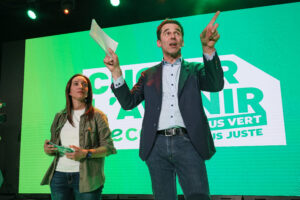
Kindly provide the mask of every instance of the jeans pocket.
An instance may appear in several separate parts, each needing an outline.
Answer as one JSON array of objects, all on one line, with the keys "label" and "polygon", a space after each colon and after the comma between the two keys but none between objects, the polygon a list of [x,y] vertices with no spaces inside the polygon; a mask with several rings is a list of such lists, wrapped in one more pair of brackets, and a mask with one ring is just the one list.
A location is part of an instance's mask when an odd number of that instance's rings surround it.
[{"label": "jeans pocket", "polygon": [[182,135],[183,140],[189,142],[190,142],[190,138],[189,138],[188,134],[183,134],[185,135]]},{"label": "jeans pocket", "polygon": [[57,189],[55,188],[59,187],[63,186],[67,184],[67,179],[64,173],[55,171],[51,181],[50,184],[50,185],[52,189]]}]

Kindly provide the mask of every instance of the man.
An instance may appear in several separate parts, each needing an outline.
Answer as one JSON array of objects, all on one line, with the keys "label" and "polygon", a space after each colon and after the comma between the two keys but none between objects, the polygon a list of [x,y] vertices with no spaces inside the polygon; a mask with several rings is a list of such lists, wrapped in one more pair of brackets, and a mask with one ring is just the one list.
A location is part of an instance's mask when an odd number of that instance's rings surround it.
[{"label": "man", "polygon": [[195,199],[202,200],[210,199],[206,168],[204,160],[210,159],[215,152],[214,143],[209,128],[208,122],[204,111],[200,91],[204,91],[217,92],[223,89],[224,84],[223,73],[220,62],[214,47],[220,36],[217,30],[218,24],[214,23],[220,12],[218,11],[204,30],[200,35],[204,56],[204,66],[199,63],[191,63],[187,62],[181,58],[181,49],[184,44],[183,37],[184,33],[181,24],[174,20],[165,20],[157,27],[157,46],[161,48],[163,53],[163,61],[159,64],[150,68],[142,73],[140,78],[131,91],[129,89],[123,78],[117,55],[110,50],[112,57],[106,56],[104,62],[108,69],[111,71],[113,79],[112,89],[123,109],[132,109],[144,100],[145,102],[145,111],[142,128],[140,142],[140,156],[142,160],[146,161],[151,177],[153,193],[156,200],[173,200],[177,199],[176,185],[176,174],[182,188],[185,198],[189,200]]}]

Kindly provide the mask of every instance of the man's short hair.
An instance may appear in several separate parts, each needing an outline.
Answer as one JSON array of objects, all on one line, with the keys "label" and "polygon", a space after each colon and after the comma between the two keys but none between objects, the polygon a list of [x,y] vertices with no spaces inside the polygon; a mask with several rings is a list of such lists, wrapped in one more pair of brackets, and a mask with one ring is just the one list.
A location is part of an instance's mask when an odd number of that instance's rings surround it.
[{"label": "man's short hair", "polygon": [[157,39],[160,40],[161,32],[162,27],[166,24],[175,24],[179,26],[181,30],[182,36],[183,38],[184,32],[182,25],[176,20],[168,19],[166,19],[162,22],[161,23],[157,28],[157,32],[156,30],[157,35]]}]

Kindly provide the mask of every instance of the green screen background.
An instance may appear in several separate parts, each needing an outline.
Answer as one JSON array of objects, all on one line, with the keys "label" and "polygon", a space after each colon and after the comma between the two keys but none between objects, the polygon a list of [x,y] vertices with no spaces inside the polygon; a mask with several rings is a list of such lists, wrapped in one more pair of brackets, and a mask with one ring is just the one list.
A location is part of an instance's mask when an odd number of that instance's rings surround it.
[{"label": "green screen background", "polygon": [[[281,88],[287,146],[219,147],[216,154],[207,164],[211,195],[273,195],[300,196],[300,131],[299,124],[300,120],[299,89],[298,77],[300,73],[299,62],[300,42],[299,38],[300,32],[299,15],[300,3],[294,3],[234,11],[222,12],[217,20],[221,37],[217,45],[217,50],[219,55],[235,54],[279,80],[281,84]],[[69,78],[76,73],[82,73],[82,69],[98,68],[105,67],[103,63],[104,53],[89,35],[88,31],[75,33],[32,39],[26,40],[23,105],[20,162],[19,193],[50,193],[49,187],[39,185],[53,158],[45,155],[43,151],[44,140],[50,138],[50,126],[56,113],[65,107],[64,89]],[[138,150],[119,150],[118,154],[107,157],[105,165],[106,182],[104,190],[104,194],[152,194],[151,185],[149,174],[145,164],[138,158]],[[104,29],[106,33],[119,43],[117,51],[121,65],[155,62],[162,60],[162,52],[156,45],[156,27],[161,21],[151,22]],[[185,30],[183,56],[187,58],[202,57],[202,51],[199,35],[214,14],[203,15],[178,18]]]}]

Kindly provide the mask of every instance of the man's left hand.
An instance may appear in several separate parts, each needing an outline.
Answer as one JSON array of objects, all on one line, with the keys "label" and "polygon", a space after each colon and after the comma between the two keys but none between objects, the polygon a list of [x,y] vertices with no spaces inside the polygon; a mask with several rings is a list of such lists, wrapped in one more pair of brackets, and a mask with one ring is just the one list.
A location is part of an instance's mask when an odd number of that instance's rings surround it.
[{"label": "man's left hand", "polygon": [[202,32],[200,35],[200,39],[202,44],[203,50],[203,52],[208,54],[210,55],[215,51],[215,47],[214,47],[220,36],[217,30],[218,24],[214,24],[217,18],[220,13],[220,11],[217,11],[213,18]]}]

